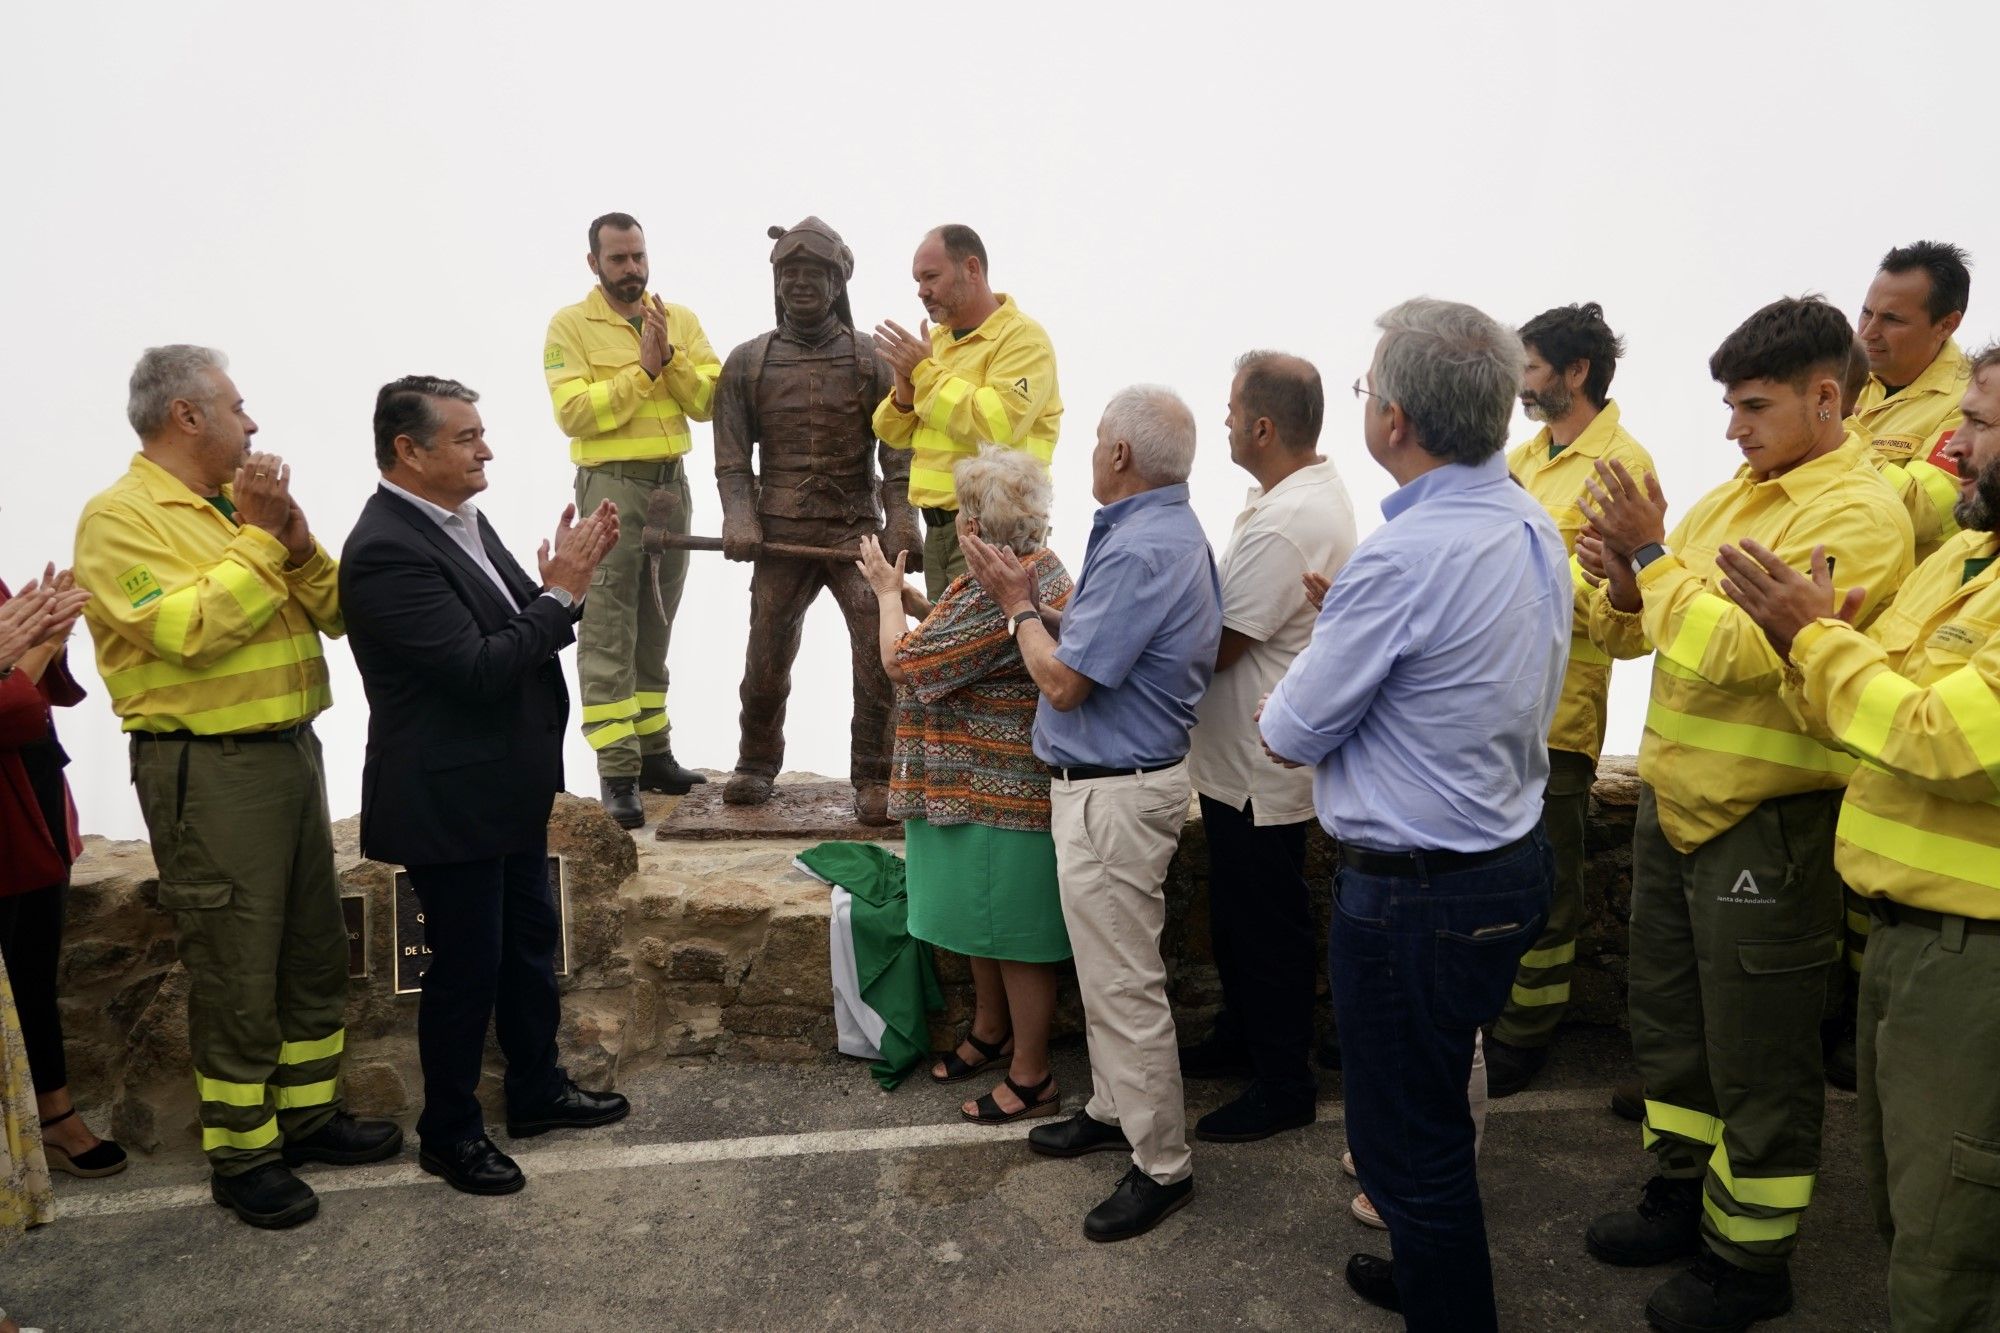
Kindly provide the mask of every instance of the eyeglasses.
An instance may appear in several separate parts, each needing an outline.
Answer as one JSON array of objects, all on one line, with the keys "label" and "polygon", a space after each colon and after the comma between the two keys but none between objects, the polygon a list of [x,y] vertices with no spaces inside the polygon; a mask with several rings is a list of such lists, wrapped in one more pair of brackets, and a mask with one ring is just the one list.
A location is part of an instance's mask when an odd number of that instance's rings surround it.
[{"label": "eyeglasses", "polygon": [[1363,397],[1376,398],[1386,402],[1383,396],[1365,387],[1364,382],[1365,376],[1356,379],[1352,385],[1352,391],[1357,400]]}]

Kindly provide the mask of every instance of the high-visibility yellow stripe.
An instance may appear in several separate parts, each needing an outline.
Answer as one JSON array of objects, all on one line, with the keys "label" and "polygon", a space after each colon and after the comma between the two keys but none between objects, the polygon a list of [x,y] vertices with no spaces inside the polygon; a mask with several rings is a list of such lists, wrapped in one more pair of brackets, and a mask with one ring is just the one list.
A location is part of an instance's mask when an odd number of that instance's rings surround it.
[{"label": "high-visibility yellow stripe", "polygon": [[199,1100],[241,1107],[259,1107],[265,1103],[266,1087],[261,1083],[242,1083],[206,1077],[197,1071],[195,1075]]},{"label": "high-visibility yellow stripe", "polygon": [[321,683],[302,691],[289,691],[282,695],[218,708],[185,713],[150,712],[142,718],[128,718],[124,729],[128,732],[188,731],[200,735],[222,735],[263,730],[278,730],[310,719],[331,706],[330,686]]},{"label": "high-visibility yellow stripe", "polygon": [[338,1078],[300,1085],[278,1085],[273,1088],[277,1108],[281,1110],[306,1108],[324,1105],[335,1101],[338,1091]]},{"label": "high-visibility yellow stripe", "polygon": [[1029,454],[1046,467],[1051,465],[1055,444],[1053,440],[1031,437],[1022,441],[1015,447]]},{"label": "high-visibility yellow stripe", "polygon": [[106,676],[104,682],[114,699],[121,699],[145,691],[198,682],[210,682],[230,676],[295,664],[324,656],[320,636],[314,631],[279,640],[249,643],[227,653],[205,668],[192,668],[168,661],[152,661]]},{"label": "high-visibility yellow stripe", "polygon": [[1866,936],[1872,932],[1872,919],[1867,913],[1851,908],[1845,910],[1846,923],[1849,931],[1857,935]]},{"label": "high-visibility yellow stripe", "polygon": [[1573,589],[1580,590],[1594,590],[1595,585],[1591,583],[1581,564],[1580,559],[1572,555],[1569,564],[1570,573]]},{"label": "high-visibility yellow stripe", "polygon": [[275,1114],[253,1130],[238,1131],[212,1126],[203,1126],[202,1145],[204,1152],[226,1147],[249,1151],[254,1151],[265,1147],[278,1140],[279,1130]]},{"label": "high-visibility yellow stripe", "polygon": [[1850,969],[1858,975],[1865,970],[1865,950],[1851,948],[1847,951],[1846,959]]},{"label": "high-visibility yellow stripe", "polygon": [[666,707],[667,701],[667,694],[662,692],[637,691],[634,697],[639,709],[661,709]]},{"label": "high-visibility yellow stripe", "polygon": [[161,600],[154,619],[153,644],[161,658],[177,664],[182,660],[193,615],[199,604],[199,590],[191,586],[167,595]]},{"label": "high-visibility yellow stripe", "polygon": [[1012,425],[1008,418],[1002,401],[997,391],[990,386],[981,386],[973,395],[974,409],[982,424],[986,439],[994,443],[1005,444],[1009,442],[1012,434]]},{"label": "high-visibility yellow stripe", "polygon": [[1841,742],[1858,753],[1872,757],[1879,756],[1892,731],[1897,710],[1904,700],[1920,692],[1920,688],[1893,670],[1884,669],[1877,672],[1864,688],[1849,724],[1837,735]]},{"label": "high-visibility yellow stripe", "polygon": [[1532,949],[1523,955],[1520,961],[1521,966],[1532,968],[1549,968],[1573,962],[1576,954],[1576,944],[1573,940],[1560,945],[1545,949]]},{"label": "high-visibility yellow stripe", "polygon": [[596,730],[585,733],[585,739],[593,750],[600,750],[636,734],[636,728],[630,723],[620,722],[604,726]]},{"label": "high-visibility yellow stripe", "polygon": [[589,401],[599,433],[603,434],[615,431],[620,424],[612,409],[610,399],[610,385],[608,381],[598,381],[590,384],[587,391]]},{"label": "high-visibility yellow stripe", "polygon": [[1731,608],[1731,604],[1715,594],[1704,592],[1698,596],[1684,615],[1679,629],[1669,644],[1660,650],[1663,655],[1690,671],[1699,672],[1705,660],[1708,646],[1717,627]]},{"label": "high-visibility yellow stripe", "polygon": [[1941,520],[1940,537],[1948,537],[1958,529],[1954,512],[1960,495],[1957,479],[1925,460],[1912,460],[1903,465],[1911,478],[1917,482],[1939,513]]},{"label": "high-visibility yellow stripe", "polygon": [[339,1055],[344,1051],[345,1028],[341,1028],[322,1038],[305,1041],[286,1041],[281,1044],[279,1064],[298,1065]]},{"label": "high-visibility yellow stripe", "polygon": [[1530,989],[1517,984],[1512,987],[1512,998],[1515,1004],[1525,1007],[1541,1007],[1568,1002],[1570,995],[1570,982],[1564,982]]},{"label": "high-visibility yellow stripe", "polygon": [[1709,1219],[1726,1239],[1741,1244],[1778,1241],[1794,1236],[1797,1231],[1800,1213],[1788,1212],[1774,1218],[1737,1216],[1726,1213],[1704,1191],[1703,1198],[1704,1209]]},{"label": "high-visibility yellow stripe", "polygon": [[576,398],[588,392],[590,388],[590,382],[581,378],[575,378],[554,386],[551,390],[552,400],[557,408],[565,406]]},{"label": "high-visibility yellow stripe", "polygon": [[1905,826],[1865,810],[1850,801],[1842,803],[1836,837],[1860,848],[1918,870],[2000,891],[2000,847]]},{"label": "high-visibility yellow stripe", "polygon": [[663,710],[640,719],[632,725],[633,734],[640,736],[657,734],[668,726],[668,716]]},{"label": "high-visibility yellow stripe", "polygon": [[947,429],[952,413],[971,391],[971,386],[964,380],[954,375],[944,380],[934,397],[927,419],[933,430],[944,433]]},{"label": "high-visibility yellow stripe", "polygon": [[1613,659],[1590,640],[1580,636],[1572,636],[1569,653],[1570,661],[1590,665],[1610,666]]},{"label": "high-visibility yellow stripe", "polygon": [[1830,750],[1808,736],[1743,723],[1729,722],[1672,711],[1655,702],[1649,706],[1646,727],[1666,739],[1697,748],[1775,763],[1808,771],[1848,776],[1857,764],[1849,755]]},{"label": "high-visibility yellow stripe", "polygon": [[1939,680],[1932,688],[1936,697],[1946,708],[1981,765],[2000,787],[2000,700],[1977,669],[1968,665]]},{"label": "high-visibility yellow stripe", "polygon": [[1720,1142],[1723,1124],[1718,1117],[1647,1098],[1645,1103],[1647,1127],[1712,1147]]},{"label": "high-visibility yellow stripe", "polygon": [[571,443],[571,461],[585,465],[595,465],[607,462],[640,461],[657,461],[685,454],[691,449],[691,438],[686,432],[667,434],[620,432],[622,433],[574,439]]},{"label": "high-visibility yellow stripe", "polygon": [[1727,1194],[1738,1203],[1770,1208],[1803,1209],[1809,1205],[1816,1181],[1816,1174],[1773,1177],[1736,1178],[1727,1157],[1726,1143],[1718,1143],[1710,1158],[1709,1167]]},{"label": "high-visibility yellow stripe", "polygon": [[640,710],[640,704],[636,696],[607,703],[585,705],[581,711],[581,720],[586,723],[601,721],[609,721],[637,716]]}]

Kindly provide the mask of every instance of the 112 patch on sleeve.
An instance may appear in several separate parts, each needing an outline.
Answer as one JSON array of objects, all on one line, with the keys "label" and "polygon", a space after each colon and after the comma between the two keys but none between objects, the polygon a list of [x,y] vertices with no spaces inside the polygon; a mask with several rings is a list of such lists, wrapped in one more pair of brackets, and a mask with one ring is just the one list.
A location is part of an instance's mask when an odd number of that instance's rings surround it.
[{"label": "112 patch on sleeve", "polygon": [[138,609],[163,596],[163,591],[156,582],[148,567],[140,564],[118,575],[119,588],[128,598],[132,607]]},{"label": "112 patch on sleeve", "polygon": [[558,344],[550,343],[545,345],[544,366],[545,370],[559,369],[565,365],[565,357],[563,348]]}]

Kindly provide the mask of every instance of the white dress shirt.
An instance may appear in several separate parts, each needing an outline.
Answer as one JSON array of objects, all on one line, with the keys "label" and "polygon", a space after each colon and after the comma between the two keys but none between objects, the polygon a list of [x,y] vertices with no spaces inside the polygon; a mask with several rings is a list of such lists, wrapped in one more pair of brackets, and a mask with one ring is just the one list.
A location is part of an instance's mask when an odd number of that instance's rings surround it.
[{"label": "white dress shirt", "polygon": [[479,532],[479,512],[469,499],[456,510],[447,509],[409,491],[384,478],[379,481],[383,488],[412,504],[438,524],[487,576],[509,607],[518,612],[521,605],[490,559]]}]

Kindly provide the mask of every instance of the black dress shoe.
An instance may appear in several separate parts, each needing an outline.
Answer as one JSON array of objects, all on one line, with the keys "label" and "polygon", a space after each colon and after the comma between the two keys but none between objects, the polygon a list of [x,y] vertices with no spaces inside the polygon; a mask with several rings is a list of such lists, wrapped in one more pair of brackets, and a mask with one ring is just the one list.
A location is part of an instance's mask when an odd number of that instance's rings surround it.
[{"label": "black dress shoe", "polygon": [[1546,1064],[1550,1053],[1550,1047],[1519,1047],[1489,1036],[1483,1042],[1489,1097],[1496,1099],[1507,1097],[1525,1089]]},{"label": "black dress shoe", "polygon": [[554,1129],[598,1127],[621,1120],[629,1114],[630,1106],[627,1098],[614,1092],[598,1093],[581,1089],[572,1081],[567,1081],[562,1092],[541,1106],[520,1112],[509,1110],[506,1127],[508,1135],[513,1138],[531,1137]]},{"label": "black dress shoe", "polygon": [[1229,1143],[1258,1141],[1282,1132],[1311,1125],[1316,1120],[1316,1106],[1310,1098],[1273,1101],[1262,1085],[1253,1085],[1238,1098],[1201,1117],[1196,1124],[1196,1137],[1205,1141]]},{"label": "black dress shoe", "polygon": [[1648,1266],[1694,1255],[1700,1248],[1699,1233],[1703,1182],[1700,1178],[1674,1179],[1656,1176],[1647,1183],[1635,1210],[1600,1216],[1589,1226],[1586,1237],[1588,1251],[1599,1260],[1618,1266]]},{"label": "black dress shoe", "polygon": [[231,1211],[246,1224],[265,1229],[281,1229],[298,1225],[315,1217],[319,1202],[314,1192],[282,1163],[270,1162],[236,1175],[212,1174],[211,1195],[215,1202]]},{"label": "black dress shoe", "polygon": [[1794,1296],[1787,1269],[1766,1273],[1740,1269],[1704,1247],[1692,1267],[1655,1289],[1646,1306],[1648,1324],[1667,1333],[1741,1333],[1756,1322],[1781,1316],[1791,1309]]},{"label": "black dress shoe", "polygon": [[1131,1145],[1120,1127],[1096,1122],[1085,1112],[1080,1111],[1073,1117],[1033,1129],[1027,1138],[1031,1150],[1042,1155],[1054,1157],[1075,1157],[1098,1151],[1131,1151]]},{"label": "black dress shoe", "polygon": [[1143,1234],[1186,1203],[1193,1193],[1194,1183],[1191,1176],[1171,1184],[1161,1185],[1134,1165],[1121,1178],[1113,1194],[1089,1213],[1084,1222],[1084,1233],[1089,1240],[1104,1242],[1122,1240]]},{"label": "black dress shoe", "polygon": [[339,1110],[326,1124],[305,1139],[285,1141],[281,1155],[288,1166],[295,1167],[310,1161],[342,1165],[369,1163],[386,1159],[400,1152],[403,1142],[402,1131],[395,1123],[382,1119],[361,1119]]},{"label": "black dress shoe", "polygon": [[685,795],[695,785],[706,784],[707,778],[698,772],[684,768],[675,760],[671,750],[643,756],[639,784],[643,790],[673,795]]},{"label": "black dress shoe", "polygon": [[1239,1044],[1211,1037],[1203,1042],[1179,1048],[1178,1055],[1183,1078],[1213,1079],[1254,1076],[1255,1069],[1247,1050]]},{"label": "black dress shoe", "polygon": [[1371,1304],[1393,1312],[1400,1312],[1402,1308],[1399,1294],[1394,1281],[1392,1260],[1357,1252],[1351,1256],[1345,1270],[1346,1281],[1353,1291]]},{"label": "black dress shoe", "polygon": [[605,811],[621,828],[636,829],[645,824],[645,815],[637,790],[637,779],[632,777],[600,777],[600,804]]},{"label": "black dress shoe", "polygon": [[437,1147],[427,1143],[420,1147],[419,1166],[427,1173],[440,1176],[455,1189],[474,1195],[502,1195],[519,1191],[526,1183],[524,1175],[513,1160],[499,1151],[489,1138],[483,1136]]}]

